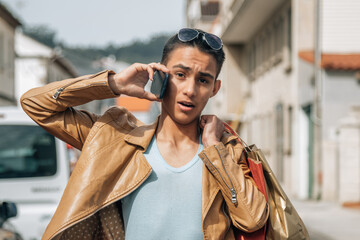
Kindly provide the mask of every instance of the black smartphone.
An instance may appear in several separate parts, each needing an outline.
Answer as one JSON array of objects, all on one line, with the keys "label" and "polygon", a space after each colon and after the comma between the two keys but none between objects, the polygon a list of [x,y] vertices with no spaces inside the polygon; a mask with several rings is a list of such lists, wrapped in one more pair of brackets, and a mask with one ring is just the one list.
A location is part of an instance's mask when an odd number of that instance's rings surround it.
[{"label": "black smartphone", "polygon": [[154,75],[150,90],[151,92],[152,93],[158,97],[156,98],[162,99],[164,96],[168,81],[169,75],[166,73],[157,70],[157,71],[154,72]]}]

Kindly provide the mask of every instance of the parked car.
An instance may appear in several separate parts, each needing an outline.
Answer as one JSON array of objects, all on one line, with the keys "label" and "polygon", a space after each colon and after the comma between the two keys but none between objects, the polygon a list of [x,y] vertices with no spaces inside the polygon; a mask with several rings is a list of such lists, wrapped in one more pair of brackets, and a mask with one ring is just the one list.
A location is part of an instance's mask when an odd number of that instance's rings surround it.
[{"label": "parked car", "polygon": [[0,108],[0,196],[16,203],[18,210],[18,215],[9,220],[20,232],[25,240],[29,240],[40,239],[53,214],[54,213],[67,183],[70,173],[69,154],[65,143],[56,138],[34,123],[21,109],[11,108]]},{"label": "parked car", "polygon": [[22,238],[18,232],[16,231],[15,227],[10,224],[7,220],[17,215],[17,208],[14,202],[0,202],[0,240],[22,240]]}]

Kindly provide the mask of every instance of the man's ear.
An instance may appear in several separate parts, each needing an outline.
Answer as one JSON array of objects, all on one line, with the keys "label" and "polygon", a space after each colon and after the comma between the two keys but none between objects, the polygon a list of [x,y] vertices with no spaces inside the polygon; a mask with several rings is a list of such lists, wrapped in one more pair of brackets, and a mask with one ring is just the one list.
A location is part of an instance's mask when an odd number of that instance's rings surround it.
[{"label": "man's ear", "polygon": [[215,96],[219,90],[221,86],[221,80],[216,80],[214,84],[213,92],[212,93],[211,97]]}]

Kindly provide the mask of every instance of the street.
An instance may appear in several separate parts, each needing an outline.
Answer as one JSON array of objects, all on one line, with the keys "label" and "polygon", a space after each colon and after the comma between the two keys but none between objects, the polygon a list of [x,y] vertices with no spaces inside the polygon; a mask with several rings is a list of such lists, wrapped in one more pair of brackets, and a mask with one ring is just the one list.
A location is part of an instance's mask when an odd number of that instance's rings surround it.
[{"label": "street", "polygon": [[360,208],[345,208],[337,203],[330,202],[302,201],[292,201],[299,214],[302,218],[309,232],[311,240],[356,240],[360,239]]}]

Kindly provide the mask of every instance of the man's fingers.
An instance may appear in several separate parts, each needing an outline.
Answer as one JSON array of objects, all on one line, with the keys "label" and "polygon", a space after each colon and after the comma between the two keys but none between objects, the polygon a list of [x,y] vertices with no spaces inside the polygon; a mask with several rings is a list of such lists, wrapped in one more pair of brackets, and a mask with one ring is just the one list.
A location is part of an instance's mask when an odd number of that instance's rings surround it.
[{"label": "man's fingers", "polygon": [[151,65],[147,65],[147,69],[146,69],[148,72],[150,81],[151,80],[153,80],[154,72],[153,67]]},{"label": "man's fingers", "polygon": [[161,101],[161,99],[159,99],[156,97],[157,96],[149,92],[145,91],[143,95],[143,98],[151,101]]},{"label": "man's fingers", "polygon": [[148,65],[152,67],[151,68],[155,70],[159,70],[165,72],[165,73],[169,73],[169,69],[164,65],[159,63],[151,63]]},{"label": "man's fingers", "polygon": [[143,71],[147,71],[150,80],[153,80],[154,72],[154,71],[158,70],[162,71],[166,73],[169,73],[169,70],[166,66],[159,63],[154,63],[146,64],[136,63],[132,65],[134,66],[134,67],[138,73]]},{"label": "man's fingers", "polygon": [[203,128],[207,125],[214,127],[219,130],[221,130],[225,129],[225,128],[222,121],[215,115],[202,115],[200,119],[200,127]]}]

